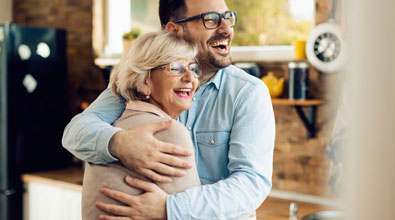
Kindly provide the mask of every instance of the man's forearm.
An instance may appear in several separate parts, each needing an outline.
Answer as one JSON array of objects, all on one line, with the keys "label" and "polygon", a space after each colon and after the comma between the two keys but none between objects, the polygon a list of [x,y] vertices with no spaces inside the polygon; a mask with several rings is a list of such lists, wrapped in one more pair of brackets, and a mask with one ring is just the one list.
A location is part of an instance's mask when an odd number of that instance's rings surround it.
[{"label": "man's forearm", "polygon": [[[271,188],[271,181],[268,179],[264,179],[253,175],[249,177],[243,175],[245,174],[235,174],[225,180],[220,181],[214,184],[200,186],[189,189],[184,192],[167,196],[167,214],[170,219],[187,219],[192,216],[196,219],[233,219],[237,220],[249,215],[262,203],[269,193]],[[251,182],[251,178],[255,178],[255,180]]]},{"label": "man's forearm", "polygon": [[84,161],[91,162],[97,164],[104,164],[112,162],[117,161],[117,158],[113,157],[109,151],[108,146],[109,143],[114,134],[116,134],[121,129],[113,127],[109,124],[103,123],[99,119],[92,115],[79,115],[74,118],[65,129],[63,136],[62,141],[63,146],[75,156],[80,159]]},{"label": "man's forearm", "polygon": [[110,126],[121,114],[125,108],[124,99],[119,99],[112,94],[110,88],[107,88],[84,112],[74,117],[65,129],[62,140],[62,143],[64,147],[77,157],[83,160],[94,163],[108,163],[117,160],[110,153],[108,147],[110,141],[114,134],[121,129]]}]

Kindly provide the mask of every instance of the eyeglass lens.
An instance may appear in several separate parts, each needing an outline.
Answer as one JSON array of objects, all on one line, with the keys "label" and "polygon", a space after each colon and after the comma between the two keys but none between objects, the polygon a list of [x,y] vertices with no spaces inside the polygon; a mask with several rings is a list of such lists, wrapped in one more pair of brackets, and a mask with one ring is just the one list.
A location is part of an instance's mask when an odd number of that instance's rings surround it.
[{"label": "eyeglass lens", "polygon": [[226,12],[223,14],[213,12],[211,13],[207,13],[203,18],[204,24],[206,28],[217,28],[220,24],[222,17],[228,22],[231,27],[233,27],[236,23],[236,13],[234,12]]},{"label": "eyeglass lens", "polygon": [[[170,64],[170,71],[175,74],[177,75],[181,75],[185,72],[186,68],[186,66],[182,63],[177,62],[173,62],[171,63]],[[188,65],[188,67],[189,71],[193,72],[198,76],[200,76],[200,69],[199,65],[195,63],[192,63]]]}]

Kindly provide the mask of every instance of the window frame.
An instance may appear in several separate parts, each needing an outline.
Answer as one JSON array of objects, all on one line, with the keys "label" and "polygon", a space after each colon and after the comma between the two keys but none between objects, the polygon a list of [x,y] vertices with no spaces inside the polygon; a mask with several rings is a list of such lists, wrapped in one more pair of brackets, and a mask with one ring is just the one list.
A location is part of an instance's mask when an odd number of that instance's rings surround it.
[{"label": "window frame", "polygon": [[[238,62],[254,62],[277,61],[281,62],[294,60],[294,54],[293,52],[294,48],[291,44],[286,46],[232,46],[230,51],[232,60],[233,63]],[[105,9],[106,5],[108,5],[108,0],[95,0],[93,4],[94,15],[93,16],[93,45],[96,57],[95,63],[100,66],[114,65],[118,63],[121,54],[117,57],[110,56],[104,53],[104,47],[108,40],[108,37],[106,33],[108,29],[108,14]],[[315,11],[315,16],[317,16],[317,12]],[[314,18],[313,21],[314,24]]]}]

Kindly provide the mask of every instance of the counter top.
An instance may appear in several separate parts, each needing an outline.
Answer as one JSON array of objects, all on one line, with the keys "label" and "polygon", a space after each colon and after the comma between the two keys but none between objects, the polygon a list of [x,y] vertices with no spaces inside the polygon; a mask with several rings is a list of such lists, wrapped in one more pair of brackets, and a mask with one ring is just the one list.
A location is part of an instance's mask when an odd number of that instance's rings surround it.
[{"label": "counter top", "polygon": [[332,210],[337,210],[333,207],[317,204],[297,201],[277,198],[269,196],[264,202],[257,210],[257,220],[289,220],[289,208],[291,203],[293,202],[297,203],[297,210],[298,219],[302,219],[305,216],[309,214],[321,211]]},{"label": "counter top", "polygon": [[25,174],[21,176],[23,182],[26,183],[35,182],[47,184],[60,187],[78,191],[82,191],[83,169],[78,167],[74,167],[72,168],[67,168],[58,170],[38,172]]},{"label": "counter top", "polygon": [[[257,220],[288,220],[289,216],[289,207],[292,202],[296,202],[298,209],[298,216],[300,220],[304,216],[315,212],[327,210],[335,210],[335,208],[318,204],[313,203],[301,202],[292,200],[284,199],[277,198],[269,196],[261,206],[257,210]],[[22,180],[26,183],[35,182],[42,183],[69,189],[79,191],[83,190],[82,189],[83,172],[82,168],[68,168],[64,169],[51,171],[39,172],[27,174],[22,175]]]}]

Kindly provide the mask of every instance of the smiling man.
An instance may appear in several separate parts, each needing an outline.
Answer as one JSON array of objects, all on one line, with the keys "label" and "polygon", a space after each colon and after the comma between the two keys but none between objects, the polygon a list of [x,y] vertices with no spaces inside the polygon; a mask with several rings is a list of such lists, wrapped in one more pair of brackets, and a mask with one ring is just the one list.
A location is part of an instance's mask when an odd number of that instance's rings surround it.
[{"label": "smiling man", "polygon": [[[186,18],[180,19],[173,21],[169,20],[165,22],[162,18],[162,24],[167,24],[166,29],[173,31],[175,30],[185,38],[194,42],[198,45],[199,49],[198,59],[203,68],[204,75],[203,80],[210,79],[218,70],[228,66],[231,64],[230,53],[230,44],[233,37],[233,27],[236,23],[237,19],[237,12],[228,11],[225,2],[221,1],[207,1],[203,2],[197,1],[185,1],[185,5],[187,13],[185,14]],[[160,7],[166,7],[163,3]],[[162,14],[167,12],[161,10]],[[182,28],[180,29],[180,24]]]},{"label": "smiling man", "polygon": [[[230,46],[233,35],[233,28],[237,20],[237,13],[229,10],[224,0],[161,0],[159,12],[163,28],[198,44],[198,60],[202,68],[201,86],[194,96],[191,109],[182,113],[178,120],[188,128],[194,144],[196,165],[202,185],[177,194],[167,195],[154,184],[135,179],[125,178],[131,186],[143,189],[147,192],[138,196],[132,196],[109,189],[102,189],[103,194],[122,202],[128,206],[116,206],[98,203],[98,207],[111,213],[137,219],[151,218],[164,219],[239,219],[247,216],[260,206],[271,190],[272,165],[275,130],[274,119],[270,96],[266,87],[262,81],[231,65]],[[169,176],[179,176],[184,174],[184,169],[189,167],[188,163],[173,155],[187,155],[191,153],[178,146],[160,142],[153,137],[153,133],[172,126],[168,123],[149,124],[130,130],[121,130],[110,125],[118,118],[125,107],[123,100],[116,99],[108,88],[82,113],[73,118],[65,130],[62,144],[80,159],[95,163],[107,163],[119,160],[127,167],[155,181],[164,182],[170,181]],[[117,219],[108,216],[102,219]],[[249,217],[255,220],[255,215]]]}]

